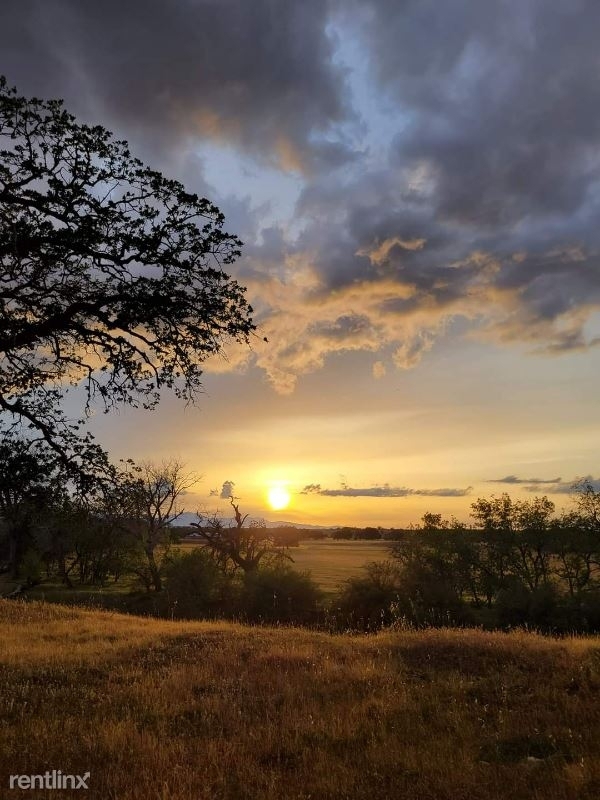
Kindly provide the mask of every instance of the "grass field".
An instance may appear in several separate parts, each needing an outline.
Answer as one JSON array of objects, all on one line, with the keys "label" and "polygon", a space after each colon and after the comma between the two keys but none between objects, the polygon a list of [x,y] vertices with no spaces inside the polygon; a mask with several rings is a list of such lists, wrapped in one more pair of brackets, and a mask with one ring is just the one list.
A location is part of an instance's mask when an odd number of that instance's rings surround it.
[{"label": "grass field", "polygon": [[[362,567],[367,563],[390,558],[390,548],[388,544],[378,541],[328,540],[303,540],[298,547],[289,548],[289,553],[293,559],[292,568],[302,571],[309,571],[317,584],[328,594],[335,592],[344,581],[353,576],[360,575]],[[196,544],[184,543],[178,547],[185,549],[196,547]]]},{"label": "grass field", "polygon": [[[302,800],[398,800],[597,800],[600,790],[600,638],[555,640],[521,632],[509,634],[454,630],[389,632],[367,637],[330,636],[305,630],[254,628],[225,623],[179,623],[43,604],[0,601],[0,797],[85,797],[97,800]],[[37,774],[54,769],[77,774],[92,772],[88,792],[8,791],[9,774]]]},{"label": "grass field", "polygon": [[314,580],[325,592],[330,593],[336,591],[343,582],[353,576],[360,575],[362,567],[368,562],[382,560],[390,558],[390,550],[389,546],[379,541],[339,541],[323,540],[319,541],[307,540],[301,542],[299,548],[293,548],[289,551],[294,560],[293,566],[300,571],[310,571]]}]

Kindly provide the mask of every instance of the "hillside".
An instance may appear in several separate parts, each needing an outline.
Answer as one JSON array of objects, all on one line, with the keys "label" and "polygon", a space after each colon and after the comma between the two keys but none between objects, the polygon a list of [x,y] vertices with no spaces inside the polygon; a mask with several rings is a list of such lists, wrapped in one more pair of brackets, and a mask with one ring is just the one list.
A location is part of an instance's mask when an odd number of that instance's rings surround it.
[{"label": "hillside", "polygon": [[126,800],[216,800],[226,798],[308,799],[501,800],[542,797],[546,800],[594,800],[600,793],[600,638],[555,640],[520,632],[508,634],[453,630],[385,633],[369,637],[333,636],[297,629],[250,628],[226,623],[179,623],[35,603],[0,602],[0,784],[3,796],[31,796],[23,791],[8,792],[9,774],[36,774],[55,769],[77,774],[91,771],[89,792],[36,791],[35,798],[78,797]]}]

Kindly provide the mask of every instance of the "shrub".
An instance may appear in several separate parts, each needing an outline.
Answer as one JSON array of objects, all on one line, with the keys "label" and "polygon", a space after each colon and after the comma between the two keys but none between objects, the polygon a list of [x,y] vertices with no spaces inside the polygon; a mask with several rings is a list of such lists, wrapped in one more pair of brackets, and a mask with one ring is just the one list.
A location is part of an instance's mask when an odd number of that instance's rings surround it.
[{"label": "shrub", "polygon": [[451,585],[423,564],[415,561],[404,567],[388,561],[370,563],[365,568],[366,575],[349,579],[335,602],[335,616],[338,627],[367,631],[377,630],[392,624],[405,623],[420,626],[430,625],[437,626],[468,623],[472,620],[469,610]]},{"label": "shrub", "polygon": [[174,556],[165,568],[166,596],[171,614],[178,617],[189,618],[208,616],[224,613],[232,607],[233,588],[231,579],[224,575],[208,552],[200,547],[191,551]]},{"label": "shrub", "polygon": [[28,587],[31,587],[39,584],[42,578],[43,568],[44,565],[40,556],[35,550],[28,548],[22,559],[19,570],[20,575],[25,579]]},{"label": "shrub", "polygon": [[400,594],[400,570],[396,565],[388,561],[368,563],[365,567],[365,575],[348,579],[335,602],[335,617],[339,627],[366,631],[375,630],[395,622]]},{"label": "shrub", "polygon": [[320,617],[322,593],[307,572],[299,572],[285,564],[262,567],[243,576],[240,600],[240,615],[250,621],[277,623],[309,624],[317,621]]},{"label": "shrub", "polygon": [[531,593],[529,608],[529,621],[533,626],[545,630],[563,629],[563,622],[565,617],[564,610],[561,606],[561,598],[556,588],[551,584],[542,584]]},{"label": "shrub", "polygon": [[495,608],[499,625],[504,628],[527,624],[529,621],[529,613],[531,598],[531,592],[519,578],[511,577],[506,582],[506,586],[497,592],[495,600]]},{"label": "shrub", "polygon": [[397,615],[418,626],[430,626],[465,625],[473,622],[472,613],[458,593],[449,576],[445,576],[429,564],[416,561],[410,563],[402,569],[397,611]]}]

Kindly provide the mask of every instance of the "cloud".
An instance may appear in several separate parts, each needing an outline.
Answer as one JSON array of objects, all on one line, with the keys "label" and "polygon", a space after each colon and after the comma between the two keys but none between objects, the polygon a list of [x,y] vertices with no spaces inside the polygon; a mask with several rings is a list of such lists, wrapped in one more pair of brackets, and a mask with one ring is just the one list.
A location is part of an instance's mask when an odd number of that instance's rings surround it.
[{"label": "cloud", "polygon": [[373,365],[372,370],[374,379],[379,379],[383,378],[386,374],[386,369],[385,364],[381,361],[376,361]]},{"label": "cloud", "polygon": [[600,59],[593,31],[600,22],[600,8],[591,0],[548,4],[541,0],[509,0],[486,8],[476,0],[465,0],[441,6],[433,0],[402,5],[390,0],[373,0],[356,34],[362,36],[372,57],[374,81],[405,111],[407,123],[394,142],[398,159],[411,166],[426,165],[435,185],[434,203],[440,215],[458,221],[490,226],[518,222],[533,214],[571,213],[584,203],[589,190],[597,182],[595,145],[600,129],[600,86],[589,77],[597,72]]},{"label": "cloud", "polygon": [[[385,184],[393,177],[382,178],[377,194],[388,195],[388,201],[365,208],[363,186],[367,178],[359,175],[353,182],[340,184],[337,200],[333,198],[331,182],[327,189],[328,206],[321,207],[319,196],[302,196],[299,205],[309,222],[298,236],[281,229],[275,250],[258,244],[247,248],[241,270],[268,346],[258,344],[251,361],[263,370],[278,391],[291,392],[299,376],[322,368],[330,356],[342,352],[366,352],[389,355],[397,368],[414,368],[456,318],[464,319],[467,335],[501,344],[526,346],[530,352],[554,355],[595,346],[598,342],[585,334],[587,322],[600,305],[600,264],[594,248],[581,245],[575,260],[571,252],[557,249],[556,237],[530,246],[544,250],[524,253],[522,236],[513,242],[508,234],[501,253],[495,248],[483,249],[484,241],[473,243],[473,230],[460,230],[415,210],[404,213],[400,178],[396,189]],[[360,255],[388,240],[395,227],[403,241],[424,240],[423,247],[410,250],[392,246],[385,260],[372,260]],[[337,219],[340,207],[345,207],[345,218]],[[589,240],[597,235],[590,229]]]},{"label": "cloud", "polygon": [[529,478],[523,478],[513,475],[508,475],[502,478],[488,480],[487,483],[498,483],[510,485],[522,485],[524,490],[531,493],[540,491],[540,489],[549,494],[574,494],[583,483],[587,483],[596,491],[600,491],[600,480],[589,475],[582,478],[576,478],[570,481],[564,481],[559,477],[551,479]]},{"label": "cloud", "polygon": [[397,247],[401,249],[412,251],[417,250],[421,250],[425,244],[425,239],[419,238],[415,239],[405,240],[397,236],[395,236],[373,245],[369,247],[363,247],[357,251],[356,255],[368,257],[372,264],[381,265],[387,261],[393,248]]},{"label": "cloud", "polygon": [[417,489],[405,487],[393,487],[388,484],[365,488],[355,488],[344,485],[338,489],[330,489],[322,488],[320,484],[309,484],[302,489],[301,494],[315,494],[330,497],[352,497],[397,498],[411,496],[450,497],[463,497],[469,495],[473,487],[459,488]]},{"label": "cloud", "polygon": [[[596,32],[600,21],[600,5],[589,0],[510,0],[490,6],[477,0],[407,3],[382,0],[282,3],[202,0],[78,3],[74,0],[4,0],[0,32],[4,70],[24,92],[65,97],[70,108],[89,119],[106,121],[162,160],[182,152],[183,170],[195,186],[202,185],[202,171],[195,149],[207,139],[282,170],[300,170],[298,201],[290,220],[270,226],[240,198],[230,199],[234,223],[248,242],[234,275],[246,286],[261,329],[252,351],[229,348],[227,361],[212,359],[206,369],[217,371],[258,367],[279,393],[292,392],[300,376],[321,369],[336,353],[371,353],[376,364],[414,369],[458,318],[464,335],[553,357],[598,346],[600,339],[589,333],[589,322],[600,309],[600,84],[595,77],[600,69]],[[364,63],[368,103],[351,82]],[[357,129],[365,132],[358,147]],[[349,44],[355,56],[343,55]]]},{"label": "cloud", "polygon": [[194,136],[229,144],[288,170],[310,170],[339,165],[352,155],[342,137],[331,137],[337,126],[353,116],[346,97],[344,72],[334,63],[334,44],[327,30],[328,4],[313,0],[300,3],[276,4],[263,0],[248,3],[243,0],[195,0],[173,3],[163,0],[131,0],[125,4],[111,0],[99,4],[60,0],[50,5],[42,0],[4,0],[0,30],[0,46],[9,82],[17,82],[22,90],[42,96],[62,96],[77,114],[108,122],[136,140],[150,142],[153,148],[163,150]]},{"label": "cloud", "polygon": [[[600,492],[600,478],[595,478],[589,475],[582,478],[578,478],[571,482],[558,482],[544,487],[544,491],[550,494],[567,494],[571,495],[576,493],[583,483],[590,485],[595,492]],[[524,486],[526,491],[531,492],[538,491],[538,485]]]},{"label": "cloud", "polygon": [[210,496],[217,496],[221,499],[228,499],[235,498],[233,493],[235,484],[233,481],[224,481],[221,490],[216,489],[210,491]]},{"label": "cloud", "polygon": [[545,479],[535,478],[521,478],[514,475],[508,475],[502,478],[490,479],[485,482],[494,483],[499,483],[516,485],[521,484],[539,485],[550,484],[555,484],[562,483],[562,478]]},{"label": "cloud", "polygon": [[[598,346],[599,340],[586,332],[587,323],[600,308],[600,163],[596,145],[600,131],[600,85],[590,77],[600,70],[600,53],[588,21],[600,21],[600,6],[589,2],[545,4],[537,0],[513,1],[485,10],[477,0],[466,0],[441,8],[431,1],[409,4],[375,0],[362,6],[348,4],[342,22],[364,46],[367,62],[372,64],[371,90],[386,95],[391,148],[357,164],[350,174],[324,174],[306,184],[298,202],[297,217],[307,221],[300,236],[282,235],[278,273],[268,264],[269,279],[261,280],[260,251],[251,254],[256,282],[252,292],[270,306],[262,317],[271,343],[270,354],[259,354],[256,361],[279,391],[291,391],[299,375],[321,368],[331,354],[350,351],[391,352],[398,368],[414,368],[456,317],[465,320],[468,335],[500,344],[525,347],[529,352],[554,356]],[[346,324],[350,311],[357,324]]]}]

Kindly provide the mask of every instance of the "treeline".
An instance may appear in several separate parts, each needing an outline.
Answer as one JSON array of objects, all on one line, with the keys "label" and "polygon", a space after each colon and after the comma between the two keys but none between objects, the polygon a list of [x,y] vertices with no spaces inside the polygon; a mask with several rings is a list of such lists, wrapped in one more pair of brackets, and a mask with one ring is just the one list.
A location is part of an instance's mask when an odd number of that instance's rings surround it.
[{"label": "treeline", "polygon": [[585,481],[575,489],[573,509],[559,515],[555,515],[555,505],[546,497],[537,497],[530,501],[516,501],[508,495],[479,499],[472,506],[473,527],[442,519],[441,515],[425,513],[420,528],[405,532],[392,547],[392,560],[369,565],[362,576],[348,582],[340,601],[340,613],[351,620],[351,627],[371,629],[403,620],[418,625],[479,625],[504,628],[522,625],[555,632],[600,630],[600,493]]},{"label": "treeline", "polygon": [[299,574],[279,560],[249,576],[219,573],[201,550],[180,557],[170,569],[167,585],[179,614],[187,616],[211,614],[273,622],[319,625],[331,630],[374,631],[387,626],[479,626],[504,629],[523,625],[547,632],[596,632],[600,630],[600,493],[588,482],[575,487],[572,509],[557,515],[554,504],[545,496],[521,502],[507,495],[478,499],[471,507],[472,526],[442,519],[441,515],[426,513],[419,528],[394,530],[389,560],[368,564],[361,575],[347,580],[336,596],[326,600],[307,574]]},{"label": "treeline", "polygon": [[44,580],[55,579],[71,589],[75,584],[102,587],[129,574],[149,591],[162,589],[161,564],[175,539],[170,523],[176,512],[178,498],[189,485],[190,479],[179,464],[173,461],[157,466],[149,463],[136,466],[131,460],[116,467],[105,464],[104,469],[96,474],[75,470],[45,443],[5,435],[0,442],[0,572],[29,588]]},{"label": "treeline", "polygon": [[401,528],[388,528],[368,526],[363,528],[359,527],[344,526],[332,530],[329,537],[335,540],[362,540],[373,541],[377,540],[394,541],[402,539],[412,528],[405,529]]},{"label": "treeline", "polygon": [[[296,527],[292,525],[276,526],[269,527],[269,534],[276,543],[284,547],[298,547],[302,541],[309,540],[323,540],[330,537],[331,531],[328,529],[317,529]],[[178,532],[182,539],[189,538],[191,541],[199,536],[196,526],[180,526]]]}]

